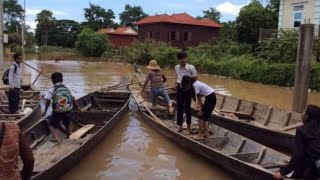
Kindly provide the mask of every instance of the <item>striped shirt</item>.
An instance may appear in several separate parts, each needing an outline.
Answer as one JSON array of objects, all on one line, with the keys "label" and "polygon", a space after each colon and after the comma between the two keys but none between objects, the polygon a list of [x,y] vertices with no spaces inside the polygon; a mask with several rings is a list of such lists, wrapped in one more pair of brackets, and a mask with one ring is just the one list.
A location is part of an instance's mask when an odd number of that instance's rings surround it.
[{"label": "striped shirt", "polygon": [[162,87],[163,87],[164,82],[167,80],[164,74],[161,70],[150,70],[148,74],[144,84],[143,87],[144,89],[148,84],[150,80],[151,83],[151,88]]},{"label": "striped shirt", "polygon": [[[21,66],[15,62],[14,64],[10,66],[9,73],[9,88],[21,88]],[[15,69],[16,67],[16,71]]]},{"label": "striped shirt", "polygon": [[[1,123],[1,131],[4,130],[4,134],[0,151],[0,180],[13,180],[30,179],[32,175],[33,167],[34,163],[34,159],[32,151],[28,143],[24,137],[21,133],[17,124],[15,123],[5,123],[5,127],[3,129]],[[23,168],[20,174],[18,166],[18,156],[20,156],[22,160],[23,164]]]}]

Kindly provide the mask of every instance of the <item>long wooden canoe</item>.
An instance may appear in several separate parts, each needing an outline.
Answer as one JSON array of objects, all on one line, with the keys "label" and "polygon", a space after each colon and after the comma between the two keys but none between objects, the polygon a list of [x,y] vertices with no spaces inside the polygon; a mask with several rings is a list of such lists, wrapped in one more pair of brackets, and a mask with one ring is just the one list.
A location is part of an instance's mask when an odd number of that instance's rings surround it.
[{"label": "long wooden canoe", "polygon": [[[51,142],[50,139],[52,138],[48,126],[47,117],[26,131],[24,134],[31,146],[35,157],[34,175],[31,179],[36,180],[55,180],[74,166],[91,150],[111,131],[115,124],[121,120],[122,115],[128,111],[128,103],[131,95],[130,91],[126,90],[126,86],[116,90],[108,91],[96,91],[78,99],[77,101],[80,107],[86,111],[80,112],[74,112],[74,116],[71,125],[72,134],[70,135],[69,139],[65,138],[57,142]],[[63,136],[65,133],[59,133]]]},{"label": "long wooden canoe", "polygon": [[15,114],[9,114],[9,107],[8,96],[5,90],[6,89],[1,89],[0,92],[0,121],[15,121],[19,126],[23,132],[29,128],[33,125],[40,119],[42,112],[41,113],[40,98],[40,91],[21,91],[20,94],[20,100],[19,109],[17,113]]},{"label": "long wooden canoe", "polygon": [[[302,125],[301,114],[265,105],[250,101],[216,93],[217,97],[217,102],[215,110],[209,120],[211,122],[217,125],[225,128],[272,148],[287,154],[293,154],[295,134],[296,128]],[[169,94],[172,99],[175,99],[175,93],[169,90]],[[144,75],[142,74],[139,81],[143,80]],[[197,112],[193,110],[194,116]]]},{"label": "long wooden canoe", "polygon": [[[138,95],[139,87],[131,85],[130,87],[132,94],[138,105],[143,117],[147,123],[157,131],[170,139],[179,145],[202,157],[226,170],[231,172],[239,178],[244,179],[251,179],[268,180],[273,179],[272,173],[279,171],[279,168],[286,165],[290,157],[267,147],[252,140],[246,138],[240,135],[216,125],[211,124],[211,131],[214,133],[209,137],[205,139],[195,139],[194,135],[191,135],[187,133],[178,133],[173,120],[173,116],[168,114],[166,108],[162,107],[155,109],[149,109],[150,104],[147,99],[145,99]],[[195,117],[191,120],[195,122]]]}]

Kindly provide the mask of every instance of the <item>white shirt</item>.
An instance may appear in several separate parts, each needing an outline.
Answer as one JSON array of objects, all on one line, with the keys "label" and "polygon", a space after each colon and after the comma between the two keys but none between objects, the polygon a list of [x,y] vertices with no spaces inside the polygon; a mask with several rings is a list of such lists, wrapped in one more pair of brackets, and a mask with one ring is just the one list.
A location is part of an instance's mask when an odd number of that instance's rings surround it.
[{"label": "white shirt", "polygon": [[52,100],[52,96],[54,92],[55,88],[55,86],[60,85],[63,83],[59,82],[57,83],[52,87],[45,93],[44,98],[48,100]]},{"label": "white shirt", "polygon": [[182,77],[186,75],[192,77],[197,77],[197,72],[194,66],[190,64],[187,63],[185,67],[183,69],[180,65],[180,64],[175,66],[175,72],[177,79],[177,83],[181,83],[182,79]]},{"label": "white shirt", "polygon": [[197,82],[196,80],[193,84],[193,87],[195,91],[195,92],[196,95],[201,94],[199,95],[207,96],[213,93],[214,92],[216,91],[211,87],[204,83],[197,80]]},{"label": "white shirt", "polygon": [[[10,66],[9,71],[9,76],[8,74],[9,82],[9,88],[21,88],[21,66],[15,62],[16,63],[12,63],[14,64]],[[15,65],[16,67],[16,72],[15,69]]]}]

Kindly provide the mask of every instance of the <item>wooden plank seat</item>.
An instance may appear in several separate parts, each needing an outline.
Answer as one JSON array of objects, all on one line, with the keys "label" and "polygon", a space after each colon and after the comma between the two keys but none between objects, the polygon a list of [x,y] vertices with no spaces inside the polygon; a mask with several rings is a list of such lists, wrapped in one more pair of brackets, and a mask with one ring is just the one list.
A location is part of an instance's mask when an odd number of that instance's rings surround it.
[{"label": "wooden plank seat", "polygon": [[72,139],[77,139],[83,136],[84,135],[93,128],[96,126],[93,124],[89,124],[87,125],[86,125],[82,127],[76,131],[71,134],[69,138]]},{"label": "wooden plank seat", "polygon": [[229,139],[227,136],[222,136],[224,137],[218,137],[210,138],[200,139],[196,140],[199,141],[199,142],[204,144],[212,148],[220,150],[224,147],[224,145],[228,143]]},{"label": "wooden plank seat", "polygon": [[287,166],[287,163],[283,162],[279,162],[275,163],[271,163],[263,164],[261,166],[266,169],[270,169],[279,168]]},{"label": "wooden plank seat", "polygon": [[255,120],[255,119],[251,114],[237,111],[230,111],[220,110],[220,112],[226,113],[230,113],[235,115],[240,119],[251,120]]},{"label": "wooden plank seat", "polygon": [[[37,104],[25,104],[24,108],[28,107],[33,108],[37,106]],[[0,107],[1,108],[7,108],[10,106],[6,104],[5,105],[1,104]],[[21,109],[22,105],[23,104],[19,104],[19,109]]]},{"label": "wooden plank seat", "polygon": [[108,99],[104,98],[103,99],[99,98],[96,98],[96,101],[100,102],[98,101],[103,102],[112,102],[123,103],[127,101],[127,99],[110,99],[112,98]]},{"label": "wooden plank seat", "polygon": [[252,152],[250,153],[238,153],[230,155],[231,156],[240,160],[251,163],[257,159],[258,157],[259,159],[259,156],[260,152]]},{"label": "wooden plank seat", "polygon": [[25,116],[25,114],[0,114],[0,117],[20,117]]}]

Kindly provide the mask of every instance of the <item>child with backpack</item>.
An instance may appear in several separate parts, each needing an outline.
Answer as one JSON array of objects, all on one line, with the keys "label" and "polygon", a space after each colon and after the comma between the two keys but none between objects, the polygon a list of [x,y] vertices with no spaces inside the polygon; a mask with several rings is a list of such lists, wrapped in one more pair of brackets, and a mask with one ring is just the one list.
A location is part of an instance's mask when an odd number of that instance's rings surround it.
[{"label": "child with backpack", "polygon": [[22,62],[22,57],[20,53],[15,53],[13,56],[14,61],[15,61],[10,67],[10,68],[5,71],[2,78],[3,84],[8,85],[9,87],[9,94],[8,98],[9,104],[9,110],[10,114],[14,114],[17,112],[19,105],[20,98],[21,78],[21,69],[20,65]]},{"label": "child with backpack", "polygon": [[56,72],[51,75],[52,82],[54,86],[48,90],[44,97],[47,100],[46,103],[45,111],[43,112],[43,116],[46,115],[48,109],[51,101],[52,101],[52,114],[49,120],[49,128],[52,134],[53,134],[53,139],[52,137],[51,141],[56,142],[60,140],[57,130],[57,129],[61,127],[60,125],[61,121],[65,127],[65,132],[68,138],[70,134],[70,124],[72,117],[72,111],[74,107],[78,110],[80,111],[79,107],[75,99],[72,95],[70,91],[66,86],[62,84],[63,80],[63,76],[61,72]]}]

